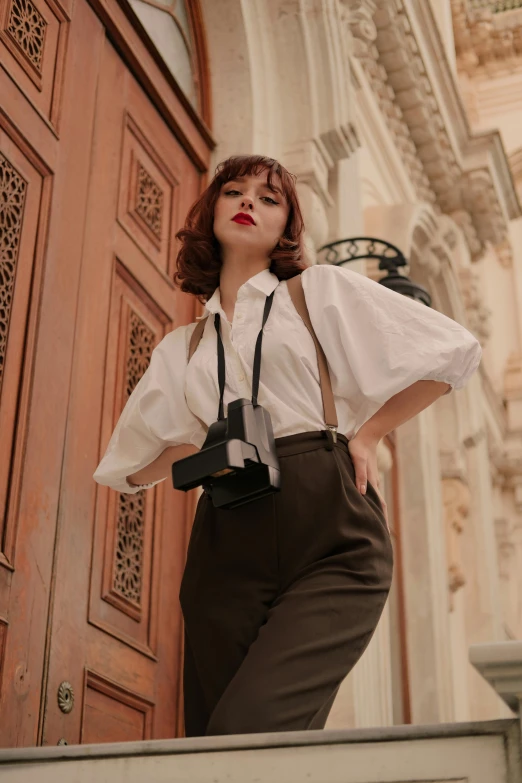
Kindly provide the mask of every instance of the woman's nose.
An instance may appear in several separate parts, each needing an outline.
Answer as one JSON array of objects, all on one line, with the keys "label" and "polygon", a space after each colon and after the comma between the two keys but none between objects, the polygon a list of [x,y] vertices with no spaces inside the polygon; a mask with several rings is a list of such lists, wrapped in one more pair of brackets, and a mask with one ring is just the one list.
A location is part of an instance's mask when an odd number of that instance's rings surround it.
[{"label": "woman's nose", "polygon": [[249,199],[243,199],[242,204],[242,206],[244,206],[248,205],[250,207],[248,208],[253,208],[253,205],[251,200]]}]

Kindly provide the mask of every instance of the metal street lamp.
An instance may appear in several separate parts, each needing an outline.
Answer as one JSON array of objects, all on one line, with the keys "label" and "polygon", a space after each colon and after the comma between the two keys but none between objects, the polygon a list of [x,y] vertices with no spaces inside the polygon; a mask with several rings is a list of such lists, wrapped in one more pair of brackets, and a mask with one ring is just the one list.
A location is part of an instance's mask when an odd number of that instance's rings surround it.
[{"label": "metal street lamp", "polygon": [[399,273],[398,267],[406,266],[408,262],[398,247],[386,241],[371,237],[353,237],[329,243],[320,248],[318,252],[318,263],[327,263],[342,266],[353,261],[370,258],[379,260],[379,270],[387,270],[388,275],[377,282],[399,293],[430,306],[432,301],[429,292],[422,286],[414,282],[408,277]]}]

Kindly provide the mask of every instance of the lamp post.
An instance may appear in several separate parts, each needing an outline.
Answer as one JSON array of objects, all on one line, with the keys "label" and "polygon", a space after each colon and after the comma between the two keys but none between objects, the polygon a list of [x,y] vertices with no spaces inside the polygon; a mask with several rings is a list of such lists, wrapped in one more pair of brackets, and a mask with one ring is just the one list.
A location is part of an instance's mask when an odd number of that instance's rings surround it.
[{"label": "lamp post", "polygon": [[379,269],[387,271],[388,275],[377,281],[382,285],[431,307],[431,296],[426,289],[398,271],[399,267],[407,265],[407,260],[400,249],[387,241],[371,237],[353,237],[329,243],[320,248],[318,252],[318,263],[325,263],[342,266],[353,261],[372,258],[379,260]]}]

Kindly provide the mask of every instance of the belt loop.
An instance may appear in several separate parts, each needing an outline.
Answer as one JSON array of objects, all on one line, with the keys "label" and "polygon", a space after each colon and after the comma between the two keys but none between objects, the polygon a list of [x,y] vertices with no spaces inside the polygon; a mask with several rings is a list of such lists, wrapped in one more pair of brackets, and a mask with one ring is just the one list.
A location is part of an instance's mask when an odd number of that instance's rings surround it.
[{"label": "belt loop", "polygon": [[326,450],[331,451],[333,450],[334,446],[334,440],[332,431],[329,429],[328,429],[321,431],[323,432],[323,436],[326,437],[327,441],[327,445],[325,446]]}]

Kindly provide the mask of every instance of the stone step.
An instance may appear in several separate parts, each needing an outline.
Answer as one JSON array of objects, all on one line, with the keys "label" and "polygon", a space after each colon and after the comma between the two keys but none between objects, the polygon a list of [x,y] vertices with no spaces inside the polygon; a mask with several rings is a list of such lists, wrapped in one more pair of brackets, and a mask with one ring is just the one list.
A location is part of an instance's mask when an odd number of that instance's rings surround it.
[{"label": "stone step", "polygon": [[375,729],[310,731],[176,739],[108,744],[42,747],[0,750],[0,779],[3,783],[108,783],[451,783],[520,783],[522,779],[520,755],[520,725],[517,718],[492,721],[418,726],[407,725]]}]

